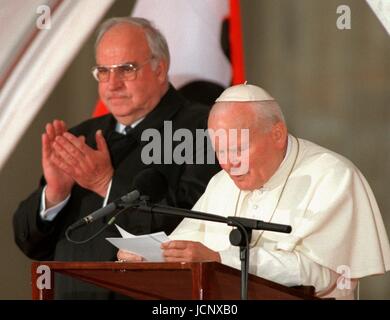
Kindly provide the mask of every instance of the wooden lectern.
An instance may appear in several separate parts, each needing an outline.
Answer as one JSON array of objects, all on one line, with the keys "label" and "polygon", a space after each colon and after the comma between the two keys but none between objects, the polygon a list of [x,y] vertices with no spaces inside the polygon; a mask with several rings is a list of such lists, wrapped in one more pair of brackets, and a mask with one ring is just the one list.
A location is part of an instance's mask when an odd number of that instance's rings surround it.
[{"label": "wooden lectern", "polygon": [[[107,262],[32,262],[32,299],[37,300],[53,299],[54,285],[54,273],[59,273],[82,280],[136,299],[209,300],[236,300],[240,299],[240,271],[215,262],[169,263],[168,262],[160,263],[147,262],[135,263]],[[249,274],[249,284],[248,299],[261,300],[269,300],[280,299],[289,300],[314,299],[314,287],[304,287],[290,288]],[[44,270],[48,271],[51,280],[49,289],[42,286],[39,277],[44,276]]]}]

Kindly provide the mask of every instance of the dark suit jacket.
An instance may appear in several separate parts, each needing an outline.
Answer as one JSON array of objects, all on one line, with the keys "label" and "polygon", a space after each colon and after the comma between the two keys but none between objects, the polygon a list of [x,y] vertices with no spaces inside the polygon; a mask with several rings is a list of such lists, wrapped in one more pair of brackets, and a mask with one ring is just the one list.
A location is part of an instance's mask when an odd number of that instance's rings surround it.
[{"label": "dark suit jacket", "polygon": [[[98,195],[77,185],[73,187],[70,199],[66,205],[52,222],[44,222],[39,215],[40,201],[42,190],[46,182],[42,179],[39,188],[20,204],[14,216],[14,225],[15,241],[20,248],[28,257],[39,260],[82,261],[99,261],[116,260],[117,249],[105,240],[106,237],[115,237],[119,236],[115,227],[111,226],[96,238],[82,245],[76,245],[67,241],[64,235],[66,228],[71,224],[101,207],[104,199]],[[141,134],[145,129],[154,128],[163,133],[164,121],[172,121],[173,131],[180,128],[187,128],[192,132],[194,137],[196,128],[206,128],[209,108],[202,105],[190,103],[177,93],[175,88],[171,87],[157,106],[129,135],[124,136],[115,132],[116,120],[110,115],[88,120],[70,130],[76,135],[85,135],[87,144],[96,148],[95,133],[98,129],[102,130],[109,147],[114,171],[109,202],[131,191],[132,180],[139,172],[148,166],[143,163],[141,157],[141,150],[149,141],[141,142]],[[169,205],[185,208],[191,208],[202,194],[210,178],[220,169],[218,165],[184,164],[173,164],[155,165],[167,177],[169,186],[167,195],[163,202]],[[168,234],[177,226],[181,219],[176,217],[145,213],[130,210],[118,216],[116,223],[131,233],[136,234],[143,234],[160,231],[164,231]],[[68,278],[56,277],[56,298],[107,298],[107,292]],[[72,238],[78,240],[86,239],[103,227],[107,220],[103,219],[72,232]],[[164,151],[164,139],[162,139],[160,148]],[[179,142],[173,140],[173,150]]]}]

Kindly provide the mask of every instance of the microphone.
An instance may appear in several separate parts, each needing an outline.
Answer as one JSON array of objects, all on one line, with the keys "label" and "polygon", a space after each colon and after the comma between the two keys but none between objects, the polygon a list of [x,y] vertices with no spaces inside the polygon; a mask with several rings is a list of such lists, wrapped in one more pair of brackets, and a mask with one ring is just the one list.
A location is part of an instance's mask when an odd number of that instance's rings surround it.
[{"label": "microphone", "polygon": [[89,224],[101,218],[110,214],[119,208],[125,208],[131,205],[142,196],[148,196],[150,201],[155,202],[159,202],[165,197],[168,188],[168,184],[163,174],[162,174],[154,168],[148,168],[137,174],[133,181],[134,190],[115,200],[104,207],[97,210],[69,226],[67,231],[71,231],[84,225]]}]

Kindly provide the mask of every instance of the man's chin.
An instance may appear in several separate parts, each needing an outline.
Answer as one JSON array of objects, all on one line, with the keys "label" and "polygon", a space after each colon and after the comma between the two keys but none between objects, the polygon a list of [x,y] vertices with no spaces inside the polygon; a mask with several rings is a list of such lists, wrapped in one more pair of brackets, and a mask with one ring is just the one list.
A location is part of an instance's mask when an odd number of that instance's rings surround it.
[{"label": "man's chin", "polygon": [[248,174],[244,174],[246,175],[230,175],[230,177],[238,188],[243,191],[252,191],[260,188],[260,186],[254,184],[252,180],[252,183],[249,178]]},{"label": "man's chin", "polygon": [[248,181],[247,183],[245,175],[230,175],[230,177],[238,188],[241,190],[247,190],[248,186]]},{"label": "man's chin", "polygon": [[129,107],[125,104],[123,100],[119,101],[120,100],[116,101],[111,101],[108,103],[108,107],[109,105],[110,109],[114,109],[119,111],[122,110],[129,109]]},{"label": "man's chin", "polygon": [[114,103],[110,103],[106,106],[108,106],[108,108],[113,115],[119,117],[124,117],[129,115],[129,106],[125,104]]}]

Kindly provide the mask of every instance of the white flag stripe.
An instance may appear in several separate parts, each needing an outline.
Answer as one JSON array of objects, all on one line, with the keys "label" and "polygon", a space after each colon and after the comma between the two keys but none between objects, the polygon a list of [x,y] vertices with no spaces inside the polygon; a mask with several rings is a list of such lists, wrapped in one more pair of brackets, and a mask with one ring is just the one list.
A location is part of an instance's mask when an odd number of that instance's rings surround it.
[{"label": "white flag stripe", "polygon": [[137,2],[133,11],[132,15],[146,18],[154,22],[157,28],[160,29],[167,39],[171,55],[170,80],[176,87],[180,87],[193,80],[207,80],[215,82],[223,86],[229,86],[231,79],[231,68],[230,63],[224,54],[221,47],[220,40],[221,29],[223,20],[229,13],[229,0],[207,1],[179,0],[170,0],[166,1],[156,0],[142,0]]}]

